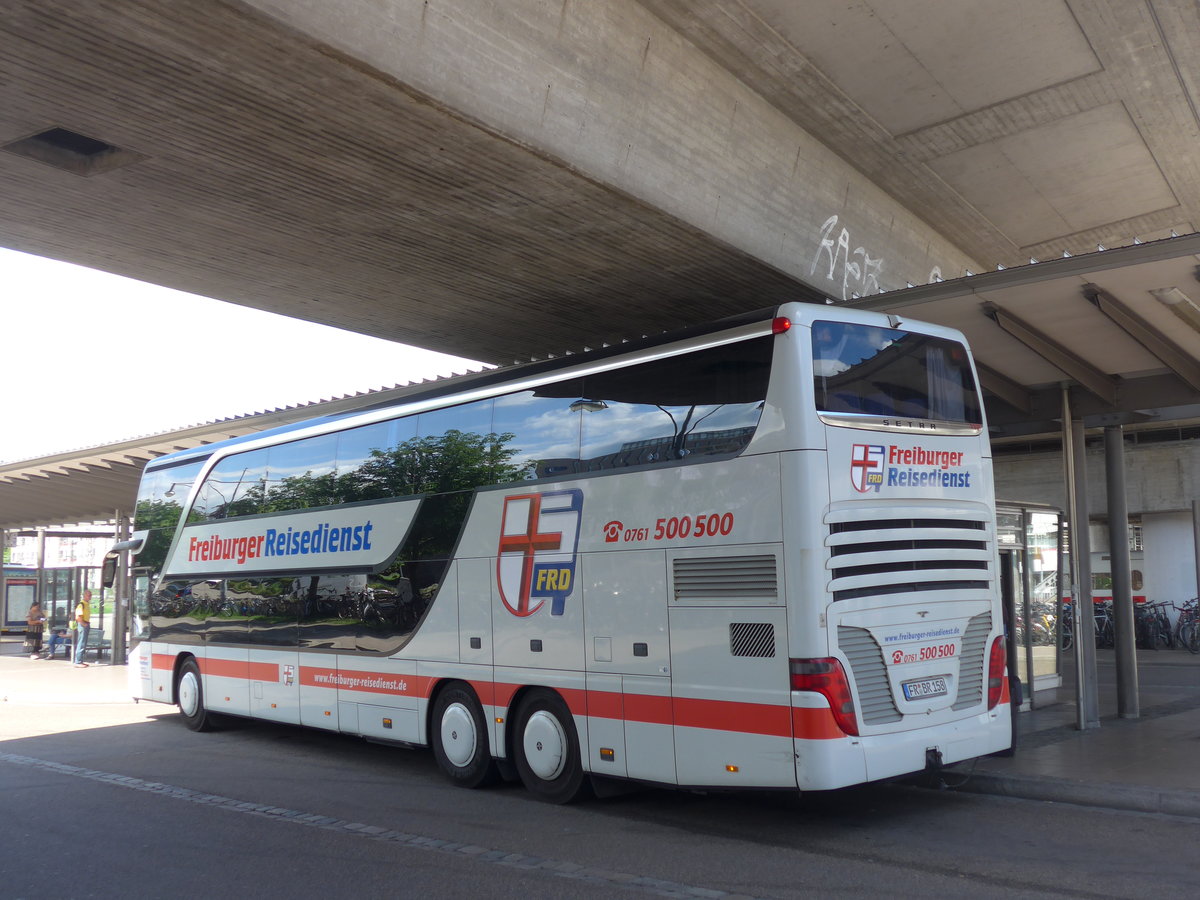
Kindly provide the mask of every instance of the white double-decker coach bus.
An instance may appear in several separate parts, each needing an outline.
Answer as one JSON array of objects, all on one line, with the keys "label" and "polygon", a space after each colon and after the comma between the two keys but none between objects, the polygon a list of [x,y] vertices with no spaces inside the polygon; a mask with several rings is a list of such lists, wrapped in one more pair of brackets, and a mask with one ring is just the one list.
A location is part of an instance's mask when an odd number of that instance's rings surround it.
[{"label": "white double-decker coach bus", "polygon": [[137,698],[176,704],[189,727],[204,731],[222,713],[323,728],[401,744],[429,745],[450,780],[471,788],[507,774],[547,801],[570,802],[598,776],[693,787],[823,790],[895,776],[1008,748],[1011,734],[998,584],[990,451],[972,361],[960,333],[895,317],[809,304],[788,304],[671,335],[420,386],[389,404],[163,456],[146,467],[135,512],[133,686]]}]

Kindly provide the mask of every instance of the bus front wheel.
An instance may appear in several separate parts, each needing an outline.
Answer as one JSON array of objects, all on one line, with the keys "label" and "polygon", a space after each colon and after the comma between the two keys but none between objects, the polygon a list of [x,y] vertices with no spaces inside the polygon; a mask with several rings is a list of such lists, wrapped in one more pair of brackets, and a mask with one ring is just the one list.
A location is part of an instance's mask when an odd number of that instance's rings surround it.
[{"label": "bus front wheel", "polygon": [[483,786],[496,780],[497,768],[490,752],[486,720],[481,706],[473,691],[463,683],[455,683],[442,690],[436,700],[432,718],[432,741],[434,754],[439,766],[452,782],[463,787],[472,788]]},{"label": "bus front wheel", "polygon": [[570,803],[582,795],[586,787],[577,734],[572,716],[564,701],[555,693],[545,690],[534,690],[519,705],[513,748],[519,776],[525,787],[539,799],[558,804]]},{"label": "bus front wheel", "polygon": [[204,706],[202,681],[198,665],[194,658],[190,658],[182,664],[176,688],[176,698],[180,713],[186,726],[193,731],[207,731],[213,729],[213,718]]}]

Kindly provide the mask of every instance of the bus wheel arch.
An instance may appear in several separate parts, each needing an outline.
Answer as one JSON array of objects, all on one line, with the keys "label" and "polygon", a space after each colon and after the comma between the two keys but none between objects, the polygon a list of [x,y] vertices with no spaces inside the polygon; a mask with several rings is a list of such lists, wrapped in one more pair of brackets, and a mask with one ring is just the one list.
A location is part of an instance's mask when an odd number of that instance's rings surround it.
[{"label": "bus wheel arch", "polygon": [[203,681],[196,658],[190,654],[184,654],[176,662],[173,695],[184,723],[190,730],[199,732],[212,730],[214,726],[214,718],[205,707],[204,702]]},{"label": "bus wheel arch", "polygon": [[584,769],[580,743],[573,716],[560,694],[548,688],[532,688],[514,699],[515,716],[510,719],[514,724],[510,738],[513,762],[522,783],[537,799],[558,804],[571,803],[584,795],[591,786]]},{"label": "bus wheel arch", "polygon": [[470,685],[462,681],[449,680],[438,686],[430,704],[429,741],[440,769],[454,784],[469,788],[481,787],[494,783],[498,775],[496,763],[492,756],[487,719],[477,695]]}]

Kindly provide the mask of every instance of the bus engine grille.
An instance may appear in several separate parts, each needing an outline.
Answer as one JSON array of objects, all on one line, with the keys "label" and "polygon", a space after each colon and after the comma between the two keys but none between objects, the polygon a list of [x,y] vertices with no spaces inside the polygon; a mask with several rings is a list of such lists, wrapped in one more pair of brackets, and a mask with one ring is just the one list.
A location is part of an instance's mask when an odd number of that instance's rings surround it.
[{"label": "bus engine grille", "polygon": [[838,644],[848,661],[851,671],[851,676],[858,690],[859,711],[864,724],[875,725],[899,721],[902,716],[895,704],[889,682],[886,665],[879,645],[867,629],[838,625]]},{"label": "bus engine grille", "polygon": [[984,675],[984,656],[988,637],[992,628],[992,619],[990,613],[983,613],[972,618],[964,632],[960,657],[960,664],[957,697],[952,709],[959,710],[975,706],[983,701]]},{"label": "bus engine grille", "polygon": [[[838,625],[838,645],[848,662],[858,691],[858,700],[862,721],[869,726],[899,721],[902,717],[894,701],[882,650],[868,629]],[[983,702],[984,655],[988,637],[992,627],[992,616],[986,612],[971,618],[964,632],[960,655],[957,694],[951,709],[960,710],[975,706]]]},{"label": "bus engine grille", "polygon": [[987,591],[992,576],[992,532],[988,521],[973,509],[921,510],[918,516],[914,510],[868,508],[832,512],[827,519],[829,530],[827,540],[830,587],[834,601],[916,592],[957,592]]}]

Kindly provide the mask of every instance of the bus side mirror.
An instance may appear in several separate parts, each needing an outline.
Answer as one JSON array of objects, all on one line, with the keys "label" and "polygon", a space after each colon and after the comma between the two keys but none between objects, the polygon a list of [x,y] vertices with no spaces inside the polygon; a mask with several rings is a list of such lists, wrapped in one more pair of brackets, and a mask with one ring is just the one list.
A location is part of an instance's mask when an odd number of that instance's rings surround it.
[{"label": "bus side mirror", "polygon": [[101,570],[101,581],[103,587],[110,588],[115,584],[120,551],[128,551],[135,555],[141,550],[146,538],[147,531],[134,532],[132,539],[115,543],[103,559]]},{"label": "bus side mirror", "polygon": [[101,572],[101,583],[104,588],[111,588],[115,584],[119,554],[111,551],[105,555],[102,565]]}]

